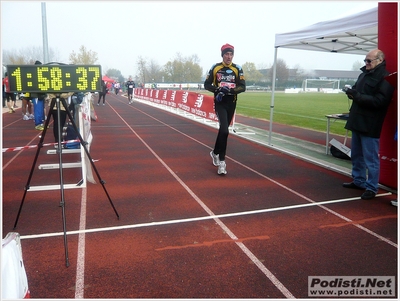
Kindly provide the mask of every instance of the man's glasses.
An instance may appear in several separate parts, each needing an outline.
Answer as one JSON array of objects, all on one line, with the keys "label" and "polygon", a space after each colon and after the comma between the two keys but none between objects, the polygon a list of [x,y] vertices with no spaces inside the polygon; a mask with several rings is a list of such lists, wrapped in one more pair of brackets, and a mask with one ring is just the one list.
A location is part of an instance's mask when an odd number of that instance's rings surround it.
[{"label": "man's glasses", "polygon": [[373,61],[379,59],[377,58],[376,58],[372,60],[368,59],[364,59],[364,62],[369,64]]}]

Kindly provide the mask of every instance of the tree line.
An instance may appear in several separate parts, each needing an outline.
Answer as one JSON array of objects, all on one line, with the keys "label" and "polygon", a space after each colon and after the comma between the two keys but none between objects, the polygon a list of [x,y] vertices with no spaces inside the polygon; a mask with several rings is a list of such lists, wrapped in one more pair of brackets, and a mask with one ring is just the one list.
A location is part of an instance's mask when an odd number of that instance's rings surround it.
[{"label": "tree line", "polygon": [[[159,83],[163,82],[186,83],[202,83],[208,70],[204,70],[199,64],[200,61],[197,55],[193,55],[186,57],[179,53],[177,53],[174,59],[162,66],[152,59],[148,60],[140,55],[137,60],[137,74],[133,75],[123,75],[119,69],[111,68],[105,71],[105,75],[123,82],[130,76],[138,83]],[[3,50],[3,65],[14,64],[33,64],[39,58],[43,57],[43,51],[41,47],[30,47],[15,51]],[[272,81],[272,67],[268,69],[268,72],[261,72],[253,62],[245,62],[242,66],[246,79],[246,83],[250,85],[269,86]],[[73,51],[69,56],[69,64],[98,64],[98,57],[97,52],[88,49],[82,45],[77,52]],[[283,87],[289,84],[289,68],[283,59],[277,59],[276,68],[277,87]],[[295,73],[295,82],[301,82],[310,76],[298,66],[291,71]],[[49,48],[49,62],[56,62],[59,55],[55,50]],[[356,62],[352,69],[359,68],[360,63]]]}]

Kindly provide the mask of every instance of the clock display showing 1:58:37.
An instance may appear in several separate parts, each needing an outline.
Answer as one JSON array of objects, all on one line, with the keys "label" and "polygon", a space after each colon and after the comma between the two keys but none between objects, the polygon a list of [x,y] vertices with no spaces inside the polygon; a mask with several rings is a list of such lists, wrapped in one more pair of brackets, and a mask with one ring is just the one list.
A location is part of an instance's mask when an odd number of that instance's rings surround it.
[{"label": "clock display showing 1:58:37", "polygon": [[19,93],[23,92],[50,93],[77,92],[101,92],[101,65],[8,65],[7,69],[10,91]]}]

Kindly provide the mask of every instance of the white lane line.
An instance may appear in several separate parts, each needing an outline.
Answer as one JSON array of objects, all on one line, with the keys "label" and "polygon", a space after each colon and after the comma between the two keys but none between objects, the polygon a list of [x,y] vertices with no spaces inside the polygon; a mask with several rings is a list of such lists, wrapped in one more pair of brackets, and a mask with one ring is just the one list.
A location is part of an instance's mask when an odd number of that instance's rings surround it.
[{"label": "white lane line", "polygon": [[[112,106],[111,107],[114,111],[119,117],[144,145],[157,159],[169,172],[180,184],[196,201],[217,223],[233,240],[237,240],[237,237],[217,218],[215,218],[215,214],[201,200],[182,180],[158,155],[132,128]],[[241,243],[235,242],[240,246],[243,251],[256,265],[267,277],[281,292],[286,298],[295,298],[290,292],[262,263]]]},{"label": "white lane line", "polygon": [[[16,161],[16,158],[25,150],[22,150],[18,151],[5,165],[4,163],[2,170],[4,171],[15,159]],[[29,141],[27,145],[31,145],[40,135],[41,134],[37,134],[33,139]],[[4,159],[3,160],[4,162]]]},{"label": "white lane line", "polygon": [[[260,213],[265,212],[270,212],[280,210],[285,210],[313,206],[319,206],[350,222],[352,221],[321,205],[326,204],[360,199],[359,198],[355,198],[322,202],[316,202],[271,179],[244,165],[235,160],[231,159],[235,162],[271,181],[310,202],[311,203],[306,204],[266,209],[244,212],[216,215],[196,196],[193,192],[145,142],[126,122],[112,107],[115,112],[128,127],[142,142],[149,150],[160,162],[188,192],[203,208],[209,215],[204,217],[186,219],[160,222],[156,222],[134,225],[104,228],[91,229],[87,230],[80,224],[80,231],[70,231],[66,234],[83,234],[83,251],[84,249],[84,235],[85,233],[135,228],[150,226],[171,224],[175,223],[197,221],[201,220],[214,219],[218,224],[235,242],[242,250],[284,295],[288,298],[295,298],[290,292],[254,255],[243,243],[237,242],[238,238],[218,219],[221,218]],[[63,233],[51,233],[53,234],[31,235],[21,237],[21,239],[56,236],[57,235],[63,235]],[[79,284],[81,292],[76,293],[76,298],[83,298],[83,288],[84,284],[83,279],[78,281],[78,266],[77,269],[77,289]],[[149,115],[148,116],[191,139],[203,145],[201,142],[181,132]],[[79,272],[83,278],[84,272],[84,265],[79,267]],[[81,250],[78,245],[78,254],[82,254]],[[371,235],[373,232],[366,229]],[[390,193],[381,195],[390,195]],[[78,262],[80,260],[78,255]],[[84,256],[82,260],[84,261]]]},{"label": "white lane line", "polygon": [[[382,236],[359,224],[355,223],[350,219],[343,215],[333,210],[323,206],[323,202],[317,202],[290,188],[255,170],[234,159],[230,158],[234,162],[241,166],[270,181],[275,184],[309,202],[309,203],[316,204],[323,209],[343,220],[352,224],[359,229],[385,242],[397,248],[399,246],[390,240]],[[382,196],[389,195],[393,194],[389,192],[377,195],[375,196]]]},{"label": "white lane line", "polygon": [[[273,183],[290,192],[311,203],[315,203],[315,201],[298,192],[263,174],[240,162],[228,156],[225,156],[237,164],[248,170]],[[355,226],[361,230],[386,242],[396,247],[398,245],[382,236],[372,231],[365,227],[355,223],[350,219],[324,206],[319,206],[330,213],[347,222],[351,222]],[[135,109],[140,112],[162,124],[167,127],[177,132],[201,145],[205,146],[210,149],[211,148],[200,141],[190,136],[167,124],[144,112],[138,109]]]},{"label": "white lane line", "polygon": [[[360,200],[360,197],[341,199],[310,203],[296,205],[292,205],[272,208],[261,209],[255,210],[221,214],[212,216],[205,216],[182,219],[171,220],[155,222],[136,224],[108,227],[88,229],[83,229],[72,231],[67,231],[67,235],[75,235],[83,233],[94,233],[112,231],[158,226],[194,222],[203,221],[218,218],[218,219],[258,214],[279,211],[299,209],[309,207],[317,206],[322,207],[326,205],[351,201]],[[65,235],[63,232],[53,232],[49,233],[20,236],[20,239],[31,239],[52,237]],[[393,195],[389,192],[387,193],[379,194],[375,197],[380,197],[389,195]],[[384,241],[388,240],[383,237],[380,237]],[[348,220],[349,224],[353,221]],[[393,245],[393,242],[389,243]]]},{"label": "white lane line", "polygon": [[84,231],[86,227],[86,215],[87,193],[87,187],[82,188],[81,206],[80,219],[79,230],[83,232],[79,233],[78,241],[77,260],[76,274],[75,295],[75,299],[84,299],[84,282],[85,260],[85,235],[86,235]]}]

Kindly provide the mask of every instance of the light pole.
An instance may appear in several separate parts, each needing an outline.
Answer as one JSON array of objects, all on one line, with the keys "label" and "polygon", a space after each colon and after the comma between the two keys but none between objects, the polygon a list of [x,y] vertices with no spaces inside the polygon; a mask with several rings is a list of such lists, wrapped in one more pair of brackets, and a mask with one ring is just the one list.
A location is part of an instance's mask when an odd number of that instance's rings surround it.
[{"label": "light pole", "polygon": [[41,4],[42,16],[42,29],[43,41],[43,45],[44,63],[48,63],[49,62],[48,47],[47,29],[46,12],[46,3],[42,2]]}]

